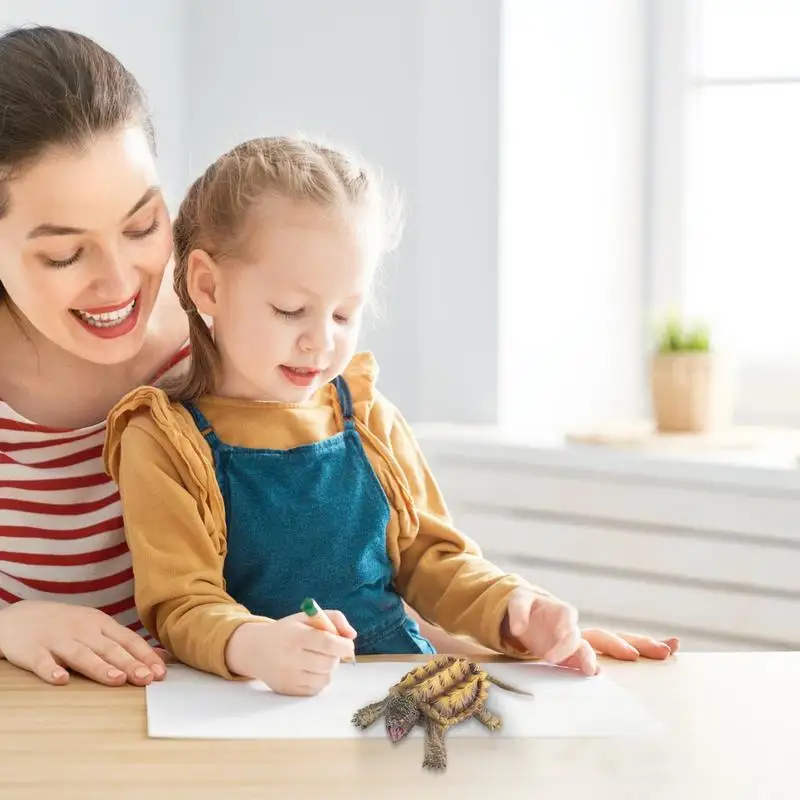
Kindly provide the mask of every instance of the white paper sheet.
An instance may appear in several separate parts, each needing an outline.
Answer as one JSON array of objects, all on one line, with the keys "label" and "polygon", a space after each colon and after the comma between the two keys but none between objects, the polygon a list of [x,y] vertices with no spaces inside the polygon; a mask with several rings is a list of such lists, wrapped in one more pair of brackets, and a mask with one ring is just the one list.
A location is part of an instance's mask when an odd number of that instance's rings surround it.
[{"label": "white paper sheet", "polygon": [[[383,698],[391,685],[414,666],[406,662],[361,662],[356,665],[340,664],[329,687],[315,697],[302,698],[277,695],[260,682],[231,682],[179,665],[171,666],[166,680],[149,685],[146,690],[148,733],[153,738],[247,739],[298,738],[331,739],[386,736],[382,718],[366,731],[356,729],[350,719],[359,707]],[[475,719],[449,729],[447,736],[530,738],[541,737],[599,737],[659,734],[663,729],[662,723],[604,674],[588,678],[571,671],[537,663],[483,664],[490,674],[534,693],[534,697],[512,694],[496,686],[490,687],[488,708],[503,718],[502,730],[491,733]],[[409,735],[422,737],[423,731],[419,726]]]}]

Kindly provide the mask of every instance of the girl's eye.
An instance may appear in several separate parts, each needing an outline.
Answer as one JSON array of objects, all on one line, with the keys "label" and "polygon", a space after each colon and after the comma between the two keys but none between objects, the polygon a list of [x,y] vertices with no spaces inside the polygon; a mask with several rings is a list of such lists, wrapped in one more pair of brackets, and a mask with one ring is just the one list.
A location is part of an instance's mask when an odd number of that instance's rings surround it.
[{"label": "girl's eye", "polygon": [[74,254],[66,259],[61,260],[55,259],[51,259],[47,257],[43,257],[45,263],[49,266],[55,268],[65,268],[75,263],[79,259],[83,252],[83,248],[79,248]]},{"label": "girl's eye", "polygon": [[151,235],[159,229],[160,223],[158,218],[156,217],[147,229],[138,231],[128,231],[124,234],[131,239],[141,239]]},{"label": "girl's eye", "polygon": [[350,320],[348,319],[350,318],[340,314],[334,314],[334,317],[335,321],[341,324],[348,324]]},{"label": "girl's eye", "polygon": [[294,311],[290,311],[279,308],[273,305],[272,308],[274,313],[277,315],[287,319],[293,319],[298,317],[302,314],[303,310],[302,308]]}]

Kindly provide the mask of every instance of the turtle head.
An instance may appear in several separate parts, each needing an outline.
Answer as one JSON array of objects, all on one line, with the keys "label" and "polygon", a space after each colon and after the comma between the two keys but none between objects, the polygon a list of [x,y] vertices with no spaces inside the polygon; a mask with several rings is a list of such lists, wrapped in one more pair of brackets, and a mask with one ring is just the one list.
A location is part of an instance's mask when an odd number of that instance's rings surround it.
[{"label": "turtle head", "polygon": [[413,728],[419,719],[420,713],[413,700],[405,695],[395,695],[388,700],[385,712],[385,721],[387,733],[392,742],[396,743],[408,734]]}]

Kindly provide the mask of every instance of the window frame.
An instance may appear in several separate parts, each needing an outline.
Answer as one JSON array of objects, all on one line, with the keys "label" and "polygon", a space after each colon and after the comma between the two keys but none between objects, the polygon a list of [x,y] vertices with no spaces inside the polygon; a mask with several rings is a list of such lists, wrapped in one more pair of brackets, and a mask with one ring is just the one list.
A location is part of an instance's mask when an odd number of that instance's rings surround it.
[{"label": "window frame", "polygon": [[[646,255],[644,270],[646,325],[667,309],[681,310],[682,305],[684,258],[684,234],[682,220],[684,190],[682,170],[686,116],[685,91],[692,86],[771,84],[787,81],[785,77],[698,78],[691,74],[693,59],[690,31],[691,13],[698,8],[692,0],[648,0],[646,43],[648,50],[648,90],[646,132],[647,183],[645,193],[647,206]],[[739,424],[800,426],[800,367],[779,367],[762,362],[748,360],[737,364],[737,393],[736,420]]]}]

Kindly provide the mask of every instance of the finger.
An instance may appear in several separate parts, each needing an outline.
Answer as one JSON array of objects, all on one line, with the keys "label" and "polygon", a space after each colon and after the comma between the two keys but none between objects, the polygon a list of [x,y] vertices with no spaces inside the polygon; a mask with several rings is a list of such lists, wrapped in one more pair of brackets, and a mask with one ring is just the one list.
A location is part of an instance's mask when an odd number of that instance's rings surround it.
[{"label": "finger", "polygon": [[536,598],[531,592],[525,591],[515,591],[510,595],[507,611],[510,632],[515,636],[519,637],[528,630],[532,609]]},{"label": "finger", "polygon": [[303,671],[302,675],[299,681],[299,689],[308,691],[311,694],[316,694],[329,685],[331,681],[331,673],[320,674]]},{"label": "finger", "polygon": [[590,676],[597,674],[598,670],[597,655],[588,642],[581,640],[579,647],[576,668],[584,674]]},{"label": "finger", "polygon": [[667,658],[672,655],[673,651],[672,647],[678,648],[678,640],[674,638],[665,640],[660,642],[652,637],[639,633],[620,633],[619,638],[636,648],[641,655],[645,658],[652,658],[661,660]]},{"label": "finger", "polygon": [[[643,657],[658,660],[663,660],[672,655],[673,650],[669,643],[665,641],[658,641],[650,637],[639,634],[622,633],[622,637],[635,647]],[[677,650],[677,640],[669,640],[674,642]]]},{"label": "finger", "polygon": [[303,671],[311,674],[324,675],[329,674],[337,665],[339,660],[337,657],[308,650],[303,650],[302,667]]},{"label": "finger", "polygon": [[298,684],[282,693],[285,693],[293,696],[308,697],[312,697],[318,694],[325,687],[319,687],[303,684]]},{"label": "finger", "polygon": [[154,675],[149,667],[134,657],[121,645],[112,639],[105,637],[96,650],[97,654],[114,667],[124,672],[128,681],[137,685],[146,685],[152,682]]},{"label": "finger", "polygon": [[543,659],[548,662],[557,664],[565,660],[579,649],[581,641],[580,631],[574,627],[571,632],[562,635],[551,649],[543,655]]},{"label": "finger", "polygon": [[165,649],[161,647],[153,647],[153,650],[156,654],[162,661],[165,665],[177,663],[177,661],[171,653]]},{"label": "finger", "polygon": [[577,627],[578,613],[574,606],[558,601],[551,600],[550,598],[533,596],[531,607],[529,614],[531,620],[536,620],[537,626],[543,625],[551,628],[556,636]]},{"label": "finger", "polygon": [[303,645],[303,649],[307,651],[333,657],[340,659],[354,658],[354,645],[351,639],[310,628],[309,627],[305,634]]},{"label": "finger", "polygon": [[82,643],[73,640],[53,649],[53,653],[58,660],[75,671],[99,683],[110,685],[120,685],[126,682],[126,674],[107,662],[90,648]]},{"label": "finger", "polygon": [[564,620],[562,624],[565,627],[573,628],[577,626],[578,618],[578,611],[573,605],[564,605],[565,613]]},{"label": "finger", "polygon": [[154,677],[158,679],[163,678],[166,673],[166,667],[165,662],[161,655],[144,640],[141,636],[127,628],[111,620],[112,624],[104,627],[103,632],[106,637],[114,641],[124,648],[129,654],[151,672]]},{"label": "finger", "polygon": [[30,665],[15,664],[26,669],[27,669],[46,682],[55,685],[63,685],[69,682],[69,673],[56,660],[50,652],[45,649],[42,649],[31,658]]},{"label": "finger", "polygon": [[337,610],[327,610],[325,612],[333,623],[340,635],[351,639],[355,639],[357,635],[356,631],[350,624],[343,613]]},{"label": "finger", "polygon": [[557,663],[567,658],[578,650],[582,641],[579,629],[577,625],[577,611],[573,606],[559,604],[556,610],[558,621],[554,627],[551,638],[554,642],[544,656],[545,660]]},{"label": "finger", "polygon": [[571,606],[565,606],[560,614],[560,618],[555,627],[555,634],[557,638],[565,638],[572,637],[577,633],[580,640],[580,631],[577,624],[578,620],[577,610]]},{"label": "finger", "polygon": [[588,676],[595,676],[598,672],[597,656],[589,642],[581,639],[578,649],[565,660],[559,663],[558,666],[574,669]]},{"label": "finger", "polygon": [[631,643],[621,636],[602,629],[589,629],[582,631],[582,636],[594,650],[615,659],[633,661],[639,657],[639,651]]}]

